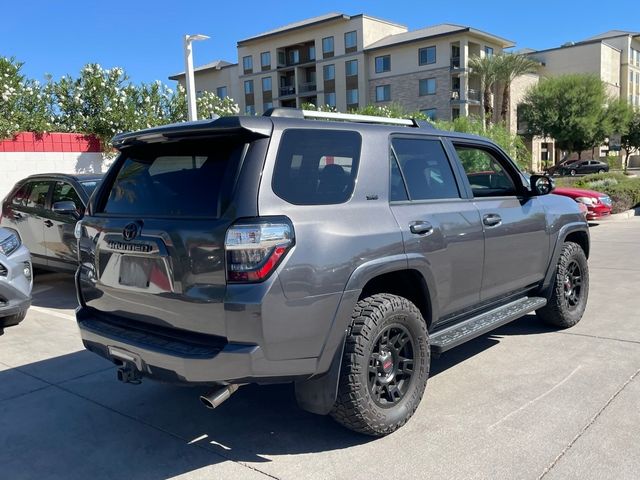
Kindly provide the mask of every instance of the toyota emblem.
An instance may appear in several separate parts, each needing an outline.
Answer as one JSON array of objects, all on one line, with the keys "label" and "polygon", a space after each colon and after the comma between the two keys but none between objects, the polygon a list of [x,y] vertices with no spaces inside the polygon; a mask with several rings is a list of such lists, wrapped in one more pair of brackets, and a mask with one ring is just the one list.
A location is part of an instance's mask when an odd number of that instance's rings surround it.
[{"label": "toyota emblem", "polygon": [[123,230],[123,236],[124,240],[129,241],[130,241],[136,238],[139,232],[139,226],[135,223],[130,223],[125,226]]}]

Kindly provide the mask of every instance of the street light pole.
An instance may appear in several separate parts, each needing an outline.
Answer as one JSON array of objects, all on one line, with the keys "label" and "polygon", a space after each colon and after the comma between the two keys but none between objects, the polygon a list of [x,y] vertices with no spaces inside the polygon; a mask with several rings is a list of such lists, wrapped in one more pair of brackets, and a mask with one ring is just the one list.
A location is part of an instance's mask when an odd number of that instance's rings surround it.
[{"label": "street light pole", "polygon": [[193,65],[192,42],[195,41],[208,39],[209,37],[205,35],[197,34],[195,35],[185,35],[184,38],[185,75],[186,79],[186,91],[188,115],[188,121],[192,121],[197,119],[197,111],[195,89],[194,70]]}]

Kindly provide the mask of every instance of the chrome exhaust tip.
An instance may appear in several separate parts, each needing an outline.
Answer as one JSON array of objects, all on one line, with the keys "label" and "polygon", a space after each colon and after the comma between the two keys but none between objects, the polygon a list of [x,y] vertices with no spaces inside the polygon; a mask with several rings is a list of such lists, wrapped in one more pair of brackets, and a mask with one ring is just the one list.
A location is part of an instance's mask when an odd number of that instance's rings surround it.
[{"label": "chrome exhaust tip", "polygon": [[204,405],[206,407],[210,409],[215,409],[228,399],[234,393],[239,389],[240,385],[238,384],[232,384],[209,393],[204,395],[200,396],[200,400]]}]

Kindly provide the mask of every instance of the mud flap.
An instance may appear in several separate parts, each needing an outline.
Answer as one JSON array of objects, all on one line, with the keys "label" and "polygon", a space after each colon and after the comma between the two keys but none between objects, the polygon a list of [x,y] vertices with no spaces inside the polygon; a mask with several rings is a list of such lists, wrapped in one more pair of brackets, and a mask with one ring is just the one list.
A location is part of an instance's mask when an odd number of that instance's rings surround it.
[{"label": "mud flap", "polygon": [[336,401],[341,364],[346,340],[346,332],[340,346],[336,351],[332,360],[330,368],[325,374],[302,381],[295,382],[295,394],[298,405],[300,408],[311,413],[322,415],[326,415],[330,413]]}]

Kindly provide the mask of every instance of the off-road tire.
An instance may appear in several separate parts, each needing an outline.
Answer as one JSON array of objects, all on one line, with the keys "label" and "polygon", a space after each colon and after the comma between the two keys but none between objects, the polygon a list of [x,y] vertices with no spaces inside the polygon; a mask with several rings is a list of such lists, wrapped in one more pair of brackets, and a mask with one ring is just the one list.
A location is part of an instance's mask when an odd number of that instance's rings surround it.
[{"label": "off-road tire", "polygon": [[575,169],[571,169],[569,173],[571,177],[572,176],[575,176],[577,172],[576,171]]},{"label": "off-road tire", "polygon": [[[587,259],[582,247],[576,243],[568,241],[564,243],[557,265],[553,282],[551,295],[546,306],[536,311],[538,318],[550,325],[561,328],[568,328],[577,324],[581,319],[587,304],[589,285],[589,275]],[[567,268],[574,262],[578,265],[581,275],[580,295],[578,303],[572,308],[566,296],[565,283],[567,276]]]},{"label": "off-road tire", "polygon": [[[429,339],[425,321],[417,307],[405,298],[389,294],[377,294],[359,301],[356,306],[352,315],[352,323],[347,335],[339,381],[337,399],[330,416],[345,427],[360,433],[375,436],[381,436],[391,433],[406,423],[414,413],[420,402],[425,389],[429,373],[430,359]],[[371,355],[380,335],[391,326],[405,329],[411,337],[413,356],[413,372],[404,395],[396,404],[385,408],[374,402],[369,383],[369,364]]]}]

